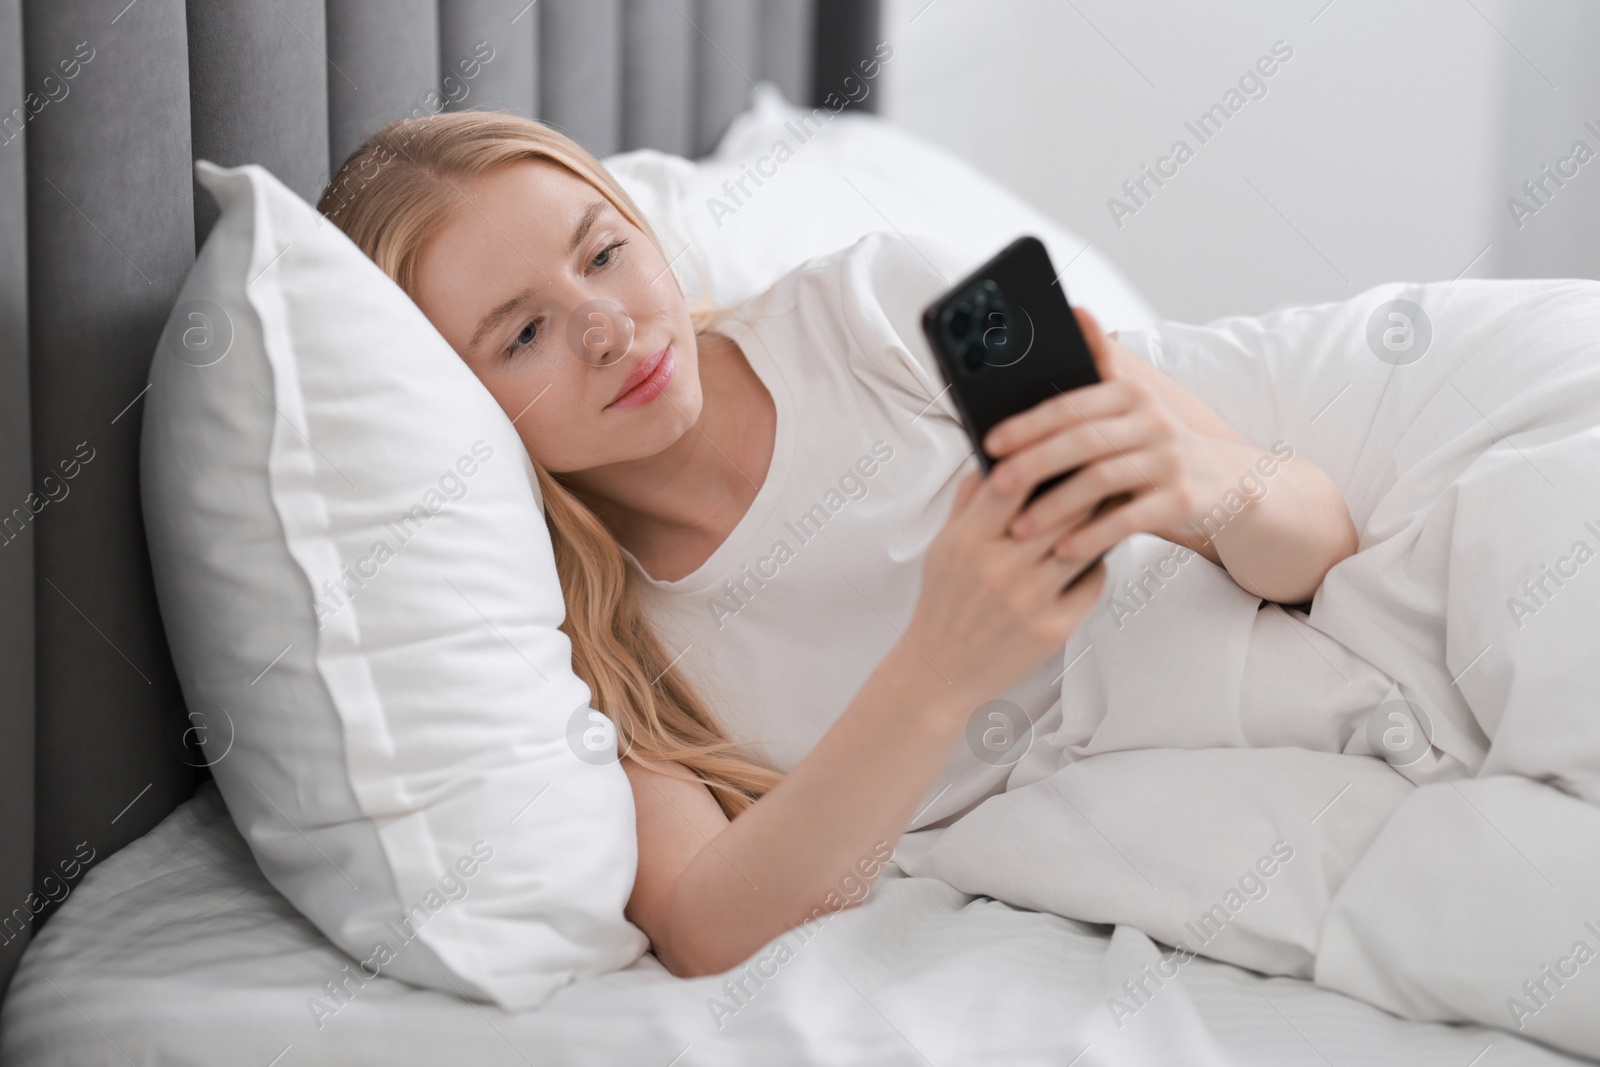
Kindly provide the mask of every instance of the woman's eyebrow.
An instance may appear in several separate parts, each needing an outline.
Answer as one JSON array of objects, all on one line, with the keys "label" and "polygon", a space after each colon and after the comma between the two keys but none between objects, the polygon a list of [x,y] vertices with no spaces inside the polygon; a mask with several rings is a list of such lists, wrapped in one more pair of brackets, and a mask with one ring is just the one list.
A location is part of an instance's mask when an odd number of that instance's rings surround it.
[{"label": "woman's eyebrow", "polygon": [[[467,347],[474,351],[486,335],[499,326],[524,303],[533,297],[532,288],[526,289],[490,310],[481,320]],[[567,254],[571,255],[581,244],[607,205],[606,200],[591,202],[580,218],[568,247]]]},{"label": "woman's eyebrow", "polygon": [[500,325],[533,296],[532,288],[524,290],[493,308],[482,318],[467,347],[469,351],[476,349],[485,336]]},{"label": "woman's eyebrow", "polygon": [[577,249],[587,235],[606,205],[605,201],[596,201],[589,206],[581,217],[570,242],[567,252],[569,256]]}]

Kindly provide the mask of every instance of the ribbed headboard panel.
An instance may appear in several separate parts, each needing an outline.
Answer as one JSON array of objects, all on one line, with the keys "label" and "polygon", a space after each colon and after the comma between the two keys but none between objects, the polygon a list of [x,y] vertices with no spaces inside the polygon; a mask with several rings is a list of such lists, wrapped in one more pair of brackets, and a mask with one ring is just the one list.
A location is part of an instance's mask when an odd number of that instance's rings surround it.
[{"label": "ribbed headboard panel", "polygon": [[810,104],[877,43],[877,4],[858,0],[98,0],[0,0],[0,820],[0,982],[6,981],[31,933],[83,874],[76,862],[92,849],[97,862],[148,830],[193,791],[197,774],[177,740],[187,722],[154,596],[140,510],[137,475],[142,389],[166,315],[217,211],[193,183],[192,159],[263,164],[309,200],[368,131],[393,118],[450,108],[504,108],[552,122],[601,155],[642,146],[693,156],[707,152],[759,80],[774,80],[791,99]]}]

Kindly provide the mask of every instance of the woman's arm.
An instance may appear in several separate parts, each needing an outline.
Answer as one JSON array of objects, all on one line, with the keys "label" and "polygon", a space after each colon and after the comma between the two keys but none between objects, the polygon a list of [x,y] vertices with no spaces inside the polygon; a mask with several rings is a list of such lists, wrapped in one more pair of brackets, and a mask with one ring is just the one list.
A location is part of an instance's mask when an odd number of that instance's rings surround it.
[{"label": "woman's arm", "polygon": [[[1358,538],[1342,495],[1322,470],[1287,447],[1288,459],[1279,451],[1258,449],[1173,379],[1113,341],[1109,348],[1122,375],[1144,381],[1194,430],[1209,440],[1219,454],[1213,463],[1219,471],[1233,476],[1223,484],[1223,494],[1206,503],[1199,517],[1156,534],[1198,552],[1227,569],[1240,586],[1266,599],[1294,604],[1310,599],[1330,568],[1357,550]],[[1299,553],[1279,549],[1297,544],[1303,547]],[[1229,505],[1240,505],[1243,509],[1233,514]]]},{"label": "woman's arm", "polygon": [[[1084,524],[1061,537],[1056,548],[1071,558],[1093,558],[1133,532],[1147,531],[1190,548],[1225,567],[1241,587],[1268,600],[1294,604],[1310,599],[1331,566],[1355,551],[1358,539],[1343,499],[1326,474],[1289,448],[1274,452],[1257,448],[1169,377],[1103,335],[1089,313],[1077,311],[1104,382],[1049,401],[998,426],[985,442],[992,455],[1007,458],[995,467],[994,477],[1033,483],[1082,465],[1085,469],[1034,503],[1011,527],[1023,535],[1037,523]],[[1125,491],[1133,500],[1084,522],[1099,500]]]},{"label": "woman's arm", "polygon": [[1099,568],[1061,592],[1083,566],[1060,560],[1050,550],[1061,528],[1049,526],[1030,539],[1007,536],[1006,528],[1026,493],[1001,491],[974,472],[961,483],[951,516],[926,551],[920,597],[903,635],[827,733],[782,782],[729,823],[704,785],[677,779],[629,760],[624,763],[635,793],[639,865],[626,915],[645,932],[662,963],[680,977],[727,971],[786,930],[839,907],[841,881],[872,882],[885,850],[899,838],[962,734],[973,709],[1022,680],[1063,643],[1098,599],[1104,576]]},{"label": "woman's arm", "polygon": [[899,837],[962,733],[968,714],[983,701],[971,692],[947,684],[903,640],[898,643],[834,726],[780,784],[730,824],[705,786],[666,775],[629,760],[625,765],[634,789],[639,841],[639,866],[627,916],[647,933],[657,956],[674,974],[687,977],[726,971],[788,929],[827,910],[830,892],[837,910],[842,880],[871,883],[879,865],[877,854]]}]

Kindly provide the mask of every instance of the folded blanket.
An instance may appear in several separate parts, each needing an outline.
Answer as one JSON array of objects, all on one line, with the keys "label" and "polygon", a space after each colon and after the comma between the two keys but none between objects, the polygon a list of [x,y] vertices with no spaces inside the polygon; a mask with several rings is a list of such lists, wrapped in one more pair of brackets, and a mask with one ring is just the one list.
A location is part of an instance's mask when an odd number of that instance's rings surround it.
[{"label": "folded blanket", "polygon": [[[1406,1016],[1499,1025],[1589,1056],[1600,1051],[1600,923],[1600,656],[1600,360],[1600,284],[1584,281],[1465,282],[1377,288],[1345,302],[1195,326],[1171,323],[1121,340],[1178,381],[1261,448],[1307,457],[1343,492],[1361,539],[1358,552],[1332,569],[1307,613],[1259,604],[1209,561],[1152,537],[1134,537],[1110,554],[1106,594],[1067,647],[1060,717],[1043,722],[1005,791],[907,855],[915,873],[941,877],[964,889],[1086,920],[1134,925],[1169,944],[1271,973],[1303,975]],[[1222,523],[1253,493],[1272,492],[1268,475],[1213,512]]]}]

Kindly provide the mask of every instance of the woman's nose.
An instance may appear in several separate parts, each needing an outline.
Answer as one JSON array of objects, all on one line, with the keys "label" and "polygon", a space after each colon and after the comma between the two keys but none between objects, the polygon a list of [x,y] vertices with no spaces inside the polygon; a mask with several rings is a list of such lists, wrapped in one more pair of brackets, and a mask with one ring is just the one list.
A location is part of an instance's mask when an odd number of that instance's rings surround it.
[{"label": "woman's nose", "polygon": [[608,366],[622,359],[630,347],[634,336],[634,323],[623,307],[613,300],[598,299],[585,302],[576,309],[568,319],[567,342],[572,352],[591,366],[600,367]]}]

